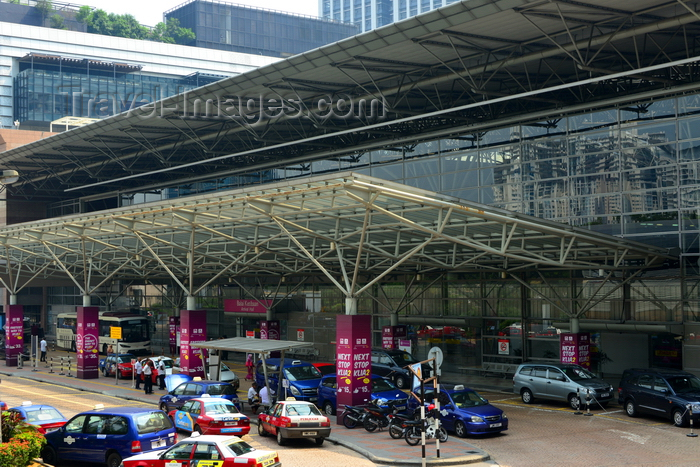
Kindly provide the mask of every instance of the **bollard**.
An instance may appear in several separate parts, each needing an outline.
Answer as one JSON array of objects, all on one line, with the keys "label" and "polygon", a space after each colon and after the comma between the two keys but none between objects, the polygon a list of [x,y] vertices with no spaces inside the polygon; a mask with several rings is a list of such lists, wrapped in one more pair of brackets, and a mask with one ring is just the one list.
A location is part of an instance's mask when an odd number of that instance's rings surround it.
[{"label": "bollard", "polygon": [[583,415],[586,416],[590,416],[594,415],[590,412],[590,405],[591,399],[590,394],[590,390],[591,389],[587,388],[586,393],[586,398],[587,412]]},{"label": "bollard", "polygon": [[53,357],[51,357],[48,363],[49,363],[49,373],[52,374],[53,372]]},{"label": "bollard", "polygon": [[686,437],[697,437],[698,435],[694,433],[693,432],[693,417],[692,404],[688,404],[687,407],[689,414],[690,433],[686,435],[688,436]]},{"label": "bollard", "polygon": [[68,361],[67,368],[68,366],[67,375],[65,376],[69,377],[72,377],[71,372],[71,357],[69,356],[67,357]]},{"label": "bollard", "polygon": [[582,415],[582,413],[580,410],[580,405],[581,407],[580,400],[580,388],[577,387],[576,391],[578,399],[579,399],[579,405],[575,412],[574,411],[574,415]]},{"label": "bollard", "polygon": [[24,354],[20,353],[18,355],[18,360],[17,369],[23,369],[23,355]]},{"label": "bollard", "polygon": [[65,374],[63,370],[63,365],[64,357],[59,357],[60,361],[60,372],[57,374],[62,375],[64,375]]}]

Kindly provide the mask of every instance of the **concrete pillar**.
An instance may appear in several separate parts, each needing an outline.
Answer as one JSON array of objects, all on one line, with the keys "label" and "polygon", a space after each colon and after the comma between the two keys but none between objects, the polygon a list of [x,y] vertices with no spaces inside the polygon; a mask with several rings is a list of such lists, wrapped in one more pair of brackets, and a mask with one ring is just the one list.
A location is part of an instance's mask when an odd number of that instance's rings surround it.
[{"label": "concrete pillar", "polygon": [[573,333],[579,333],[580,331],[579,319],[577,318],[570,318],[570,332]]},{"label": "concrete pillar", "polygon": [[196,297],[189,295],[186,298],[186,309],[189,310],[196,310]]},{"label": "concrete pillar", "polygon": [[351,297],[346,297],[345,302],[346,311],[345,315],[357,315],[357,298]]}]

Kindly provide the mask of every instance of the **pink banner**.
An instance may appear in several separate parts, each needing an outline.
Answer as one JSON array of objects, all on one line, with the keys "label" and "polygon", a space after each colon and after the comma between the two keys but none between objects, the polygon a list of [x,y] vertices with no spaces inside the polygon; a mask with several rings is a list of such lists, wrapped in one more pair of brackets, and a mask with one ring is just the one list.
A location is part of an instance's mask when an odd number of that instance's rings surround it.
[{"label": "pink banner", "polygon": [[23,305],[8,305],[6,313],[5,334],[6,366],[17,366],[19,358],[19,354],[23,352],[24,345],[23,326]]},{"label": "pink banner", "polygon": [[260,338],[263,339],[276,340],[280,340],[280,322],[277,320],[264,320],[260,322]]},{"label": "pink banner", "polygon": [[181,373],[194,377],[199,376],[206,380],[205,368],[203,357],[206,358],[206,350],[191,347],[189,343],[206,341],[206,310],[181,310],[180,315],[180,359]]},{"label": "pink banner", "polygon": [[[336,362],[337,384],[337,407],[340,412],[345,405],[363,405],[367,403],[371,394],[371,315],[338,315],[336,327]],[[342,425],[342,420],[338,421]]]},{"label": "pink banner", "polygon": [[272,306],[272,300],[260,300],[228,299],[224,299],[224,312],[241,313],[258,313],[265,314],[268,308]]},{"label": "pink banner", "polygon": [[397,325],[393,326],[383,326],[382,331],[382,348],[389,349],[395,349],[399,347],[399,340],[404,339],[407,335],[407,329],[406,325]]},{"label": "pink banner", "polygon": [[170,354],[174,356],[177,351],[177,337],[180,332],[180,318],[176,316],[171,316],[173,317],[169,317],[169,336]]},{"label": "pink banner", "polygon": [[572,363],[580,365],[589,369],[591,364],[590,359],[590,333],[562,333],[560,339],[560,343],[561,355],[560,359],[562,363]]},{"label": "pink banner", "polygon": [[80,379],[95,379],[99,377],[99,307],[87,307],[79,306],[77,309],[76,353],[77,365],[77,377]]}]

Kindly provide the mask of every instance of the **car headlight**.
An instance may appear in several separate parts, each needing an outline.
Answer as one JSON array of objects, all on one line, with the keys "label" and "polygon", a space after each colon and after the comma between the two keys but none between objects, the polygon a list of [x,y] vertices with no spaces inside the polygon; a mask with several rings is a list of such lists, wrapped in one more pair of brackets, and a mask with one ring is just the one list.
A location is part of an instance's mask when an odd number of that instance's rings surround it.
[{"label": "car headlight", "polygon": [[483,423],[484,421],[484,419],[480,417],[476,416],[471,416],[471,422],[474,423]]},{"label": "car headlight", "polygon": [[388,403],[388,399],[383,398],[379,398],[381,399],[378,399],[377,403],[379,406],[383,406],[387,404]]},{"label": "car headlight", "polygon": [[294,386],[290,386],[290,388],[289,388],[292,395],[296,396],[300,396],[301,394],[301,392]]},{"label": "car headlight", "polygon": [[502,413],[502,419],[506,419],[508,418],[506,414],[507,413]]},{"label": "car headlight", "polygon": [[693,414],[697,414],[700,413],[700,404],[699,404],[695,403],[697,404],[692,404],[692,410]]}]

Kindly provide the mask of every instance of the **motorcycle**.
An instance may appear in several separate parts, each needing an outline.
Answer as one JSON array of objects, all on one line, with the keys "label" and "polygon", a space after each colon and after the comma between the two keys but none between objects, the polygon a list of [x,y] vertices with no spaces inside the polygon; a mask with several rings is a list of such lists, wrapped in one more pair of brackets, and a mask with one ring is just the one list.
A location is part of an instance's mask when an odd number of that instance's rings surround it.
[{"label": "motorcycle", "polygon": [[366,413],[363,423],[364,428],[369,432],[373,432],[378,429],[386,428],[389,424],[390,420],[389,416],[398,412],[393,401],[388,401],[385,399],[373,399],[365,409]]},{"label": "motorcycle", "polygon": [[413,425],[417,423],[420,427],[420,421],[406,415],[393,413],[388,415],[389,419],[389,424],[388,429],[390,436],[394,439],[399,439],[405,437],[405,432],[408,427]]},{"label": "motorcycle", "polygon": [[440,414],[433,404],[428,405],[428,411],[426,414],[426,419],[408,423],[405,432],[405,439],[408,445],[414,446],[420,443],[422,438],[421,434],[423,424],[425,424],[425,438],[429,439],[433,438],[437,439],[441,442],[446,442],[448,438],[447,432],[443,426],[439,425],[439,420]]},{"label": "motorcycle", "polygon": [[362,406],[361,407],[346,405],[341,415],[343,421],[343,425],[347,428],[351,429],[355,428],[359,424],[363,424],[365,418],[367,414]]}]

